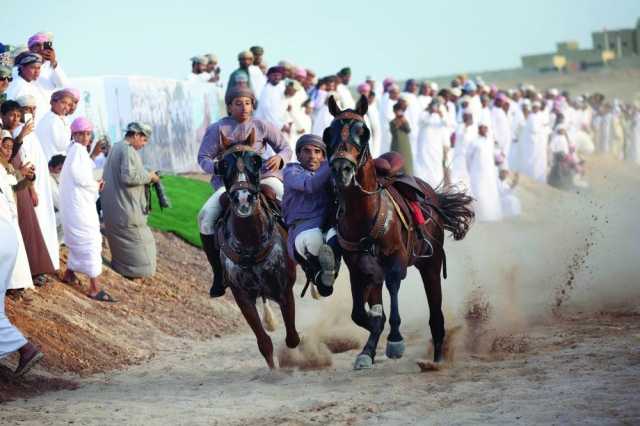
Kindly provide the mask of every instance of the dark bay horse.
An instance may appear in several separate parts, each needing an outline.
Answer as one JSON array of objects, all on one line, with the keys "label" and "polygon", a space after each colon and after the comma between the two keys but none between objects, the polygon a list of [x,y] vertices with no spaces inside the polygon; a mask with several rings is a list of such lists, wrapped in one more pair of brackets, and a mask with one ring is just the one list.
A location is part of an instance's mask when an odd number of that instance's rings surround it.
[{"label": "dark bay horse", "polygon": [[470,206],[473,198],[453,190],[435,190],[417,178],[415,182],[422,192],[420,205],[428,219],[423,227],[431,247],[416,237],[416,231],[409,218],[401,216],[397,200],[392,199],[390,192],[382,186],[378,178],[375,165],[368,148],[369,130],[364,121],[368,103],[364,96],[358,102],[355,110],[340,110],[332,97],[329,101],[329,107],[334,119],[323,135],[328,151],[339,204],[336,229],[344,258],[349,270],[353,304],[351,316],[355,323],[369,331],[369,338],[354,364],[354,369],[372,368],[378,342],[386,320],[382,302],[382,285],[384,280],[390,295],[390,329],[385,354],[390,358],[402,358],[405,347],[400,330],[401,319],[399,314],[398,295],[401,281],[406,277],[407,267],[413,265],[419,270],[426,294],[430,313],[429,324],[434,346],[434,363],[440,363],[443,358],[443,344],[445,334],[440,273],[444,264],[444,275],[446,279],[446,260],[443,246],[445,230],[450,231],[456,240],[463,239],[475,215]]},{"label": "dark bay horse", "polygon": [[296,274],[295,265],[287,254],[287,232],[280,224],[271,210],[265,194],[266,189],[259,184],[262,158],[251,148],[256,131],[252,131],[247,140],[237,143],[231,142],[220,133],[221,137],[220,143],[226,150],[218,166],[219,171],[222,175],[228,195],[226,212],[217,230],[217,243],[220,248],[220,257],[224,272],[225,284],[229,286],[238,306],[256,336],[259,349],[271,369],[275,368],[272,341],[264,329],[256,307],[256,298],[271,299],[280,306],[286,330],[286,343],[289,348],[296,348],[300,341],[295,325],[295,308],[293,290]]}]

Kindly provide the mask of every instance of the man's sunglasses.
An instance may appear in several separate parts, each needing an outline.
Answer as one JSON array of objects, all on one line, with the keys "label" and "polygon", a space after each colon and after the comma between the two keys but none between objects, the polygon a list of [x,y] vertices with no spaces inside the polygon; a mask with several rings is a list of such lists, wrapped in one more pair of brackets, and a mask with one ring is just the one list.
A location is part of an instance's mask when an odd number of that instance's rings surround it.
[{"label": "man's sunglasses", "polygon": [[6,80],[4,81],[12,82],[13,80],[13,78],[9,76],[10,77],[0,77],[0,80]]}]

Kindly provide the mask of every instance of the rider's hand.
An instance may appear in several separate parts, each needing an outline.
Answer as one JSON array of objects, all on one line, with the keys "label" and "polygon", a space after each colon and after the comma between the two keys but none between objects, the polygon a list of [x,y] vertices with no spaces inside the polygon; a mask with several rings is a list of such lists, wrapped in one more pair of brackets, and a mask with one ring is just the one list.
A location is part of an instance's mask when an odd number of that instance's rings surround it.
[{"label": "rider's hand", "polygon": [[265,168],[269,171],[278,171],[283,163],[283,160],[281,156],[277,155],[275,155],[271,157],[265,162]]}]

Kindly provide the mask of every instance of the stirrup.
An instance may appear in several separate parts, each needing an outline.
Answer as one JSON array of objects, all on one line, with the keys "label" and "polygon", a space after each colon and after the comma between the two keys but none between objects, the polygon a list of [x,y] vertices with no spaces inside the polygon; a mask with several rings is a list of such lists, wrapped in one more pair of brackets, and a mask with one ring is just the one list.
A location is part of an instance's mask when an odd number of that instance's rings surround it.
[{"label": "stirrup", "polygon": [[414,250],[413,255],[417,258],[428,258],[432,257],[434,253],[434,249],[432,244],[430,240],[425,236],[421,228],[417,227],[416,228],[417,232],[419,241],[422,241],[427,247],[425,254],[419,255],[415,253],[415,251]]}]

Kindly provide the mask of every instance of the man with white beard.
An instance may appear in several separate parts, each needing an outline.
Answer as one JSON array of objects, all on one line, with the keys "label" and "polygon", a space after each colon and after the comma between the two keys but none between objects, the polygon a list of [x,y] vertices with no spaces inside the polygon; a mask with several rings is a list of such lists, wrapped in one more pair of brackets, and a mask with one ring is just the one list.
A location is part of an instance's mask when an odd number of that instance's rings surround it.
[{"label": "man with white beard", "polygon": [[541,111],[541,104],[538,100],[532,103],[532,108],[527,118],[520,143],[520,171],[535,180],[542,183],[546,182],[547,168],[547,150],[548,132],[546,128],[546,118]]},{"label": "man with white beard", "polygon": [[400,98],[400,91],[398,86],[394,83],[390,82],[385,93],[384,93],[380,103],[380,112],[381,141],[380,152],[385,153],[390,150],[391,142],[391,138],[390,123],[395,117],[393,109],[394,106]]},{"label": "man with white beard", "polygon": [[444,180],[444,160],[450,144],[448,130],[445,119],[438,101],[434,99],[426,112],[422,112],[419,122],[420,127],[417,146],[414,157],[414,175],[422,179],[434,188],[440,185]]},{"label": "man with white beard", "polygon": [[469,146],[467,150],[467,161],[471,183],[471,193],[475,199],[474,204],[474,208],[477,220],[483,222],[494,221],[498,221],[502,219],[502,212],[500,196],[498,190],[498,181],[497,168],[494,161],[494,142],[488,132],[488,127],[485,123],[481,123],[478,127],[478,136]]},{"label": "man with white beard", "polygon": [[275,66],[269,69],[267,75],[267,83],[264,87],[260,96],[254,118],[267,122],[271,124],[285,134],[289,133],[290,127],[287,121],[287,106],[284,93],[285,88],[282,80],[284,75],[284,71],[282,67]]},{"label": "man with white beard", "polygon": [[503,104],[507,102],[505,94],[500,93],[496,98],[490,112],[494,138],[505,158],[505,168],[509,169],[510,166],[508,162],[512,137],[512,135],[509,120],[507,115],[503,108]]},{"label": "man with white beard", "polygon": [[351,77],[351,70],[348,66],[339,71],[337,75],[338,81],[336,87],[336,91],[338,95],[339,106],[343,109],[355,109],[355,101],[348,87]]}]

